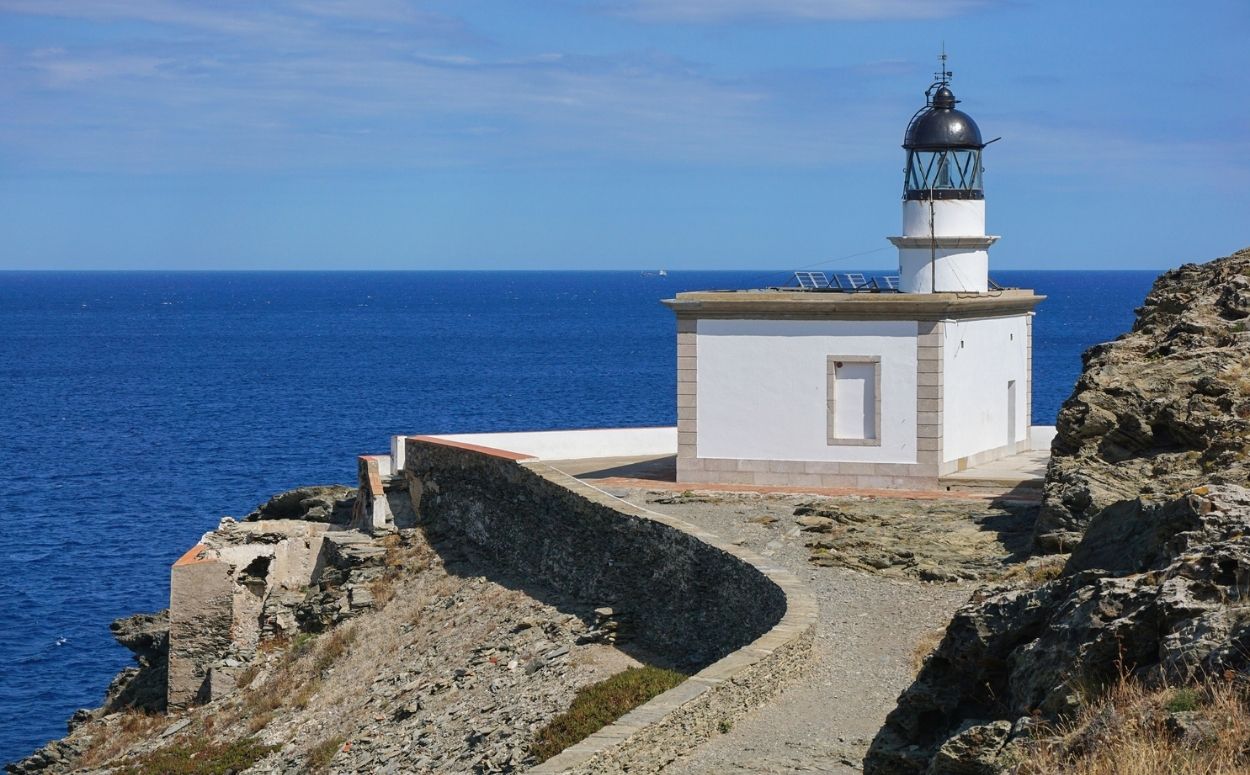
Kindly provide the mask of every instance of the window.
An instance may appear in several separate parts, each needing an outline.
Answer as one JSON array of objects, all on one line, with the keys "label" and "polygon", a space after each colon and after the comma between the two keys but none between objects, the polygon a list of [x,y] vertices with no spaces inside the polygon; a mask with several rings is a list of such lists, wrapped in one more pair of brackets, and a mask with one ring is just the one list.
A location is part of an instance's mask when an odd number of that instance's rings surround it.
[{"label": "window", "polygon": [[827,444],[832,445],[880,445],[881,415],[880,406],[881,368],[879,356],[841,356],[829,355],[827,361]]},{"label": "window", "polygon": [[979,149],[949,149],[933,151],[910,151],[908,155],[906,189],[910,191],[937,190],[981,191],[982,187],[982,170]]}]

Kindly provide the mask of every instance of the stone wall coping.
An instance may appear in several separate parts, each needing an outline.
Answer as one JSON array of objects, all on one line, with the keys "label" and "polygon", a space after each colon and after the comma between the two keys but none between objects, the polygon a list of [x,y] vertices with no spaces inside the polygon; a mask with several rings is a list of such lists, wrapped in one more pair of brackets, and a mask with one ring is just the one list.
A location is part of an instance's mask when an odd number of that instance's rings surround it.
[{"label": "stone wall coping", "polygon": [[217,559],[209,554],[213,551],[209,547],[202,543],[198,543],[182,555],[172,566],[177,567],[201,563],[213,562]]},{"label": "stone wall coping", "polygon": [[406,436],[406,438],[427,443],[457,448],[480,453],[485,455],[519,462],[537,459],[534,455],[450,440],[434,436],[420,435]]},{"label": "stone wall coping", "polygon": [[383,455],[359,455],[358,461],[362,468],[360,480],[362,486],[366,486],[370,495],[374,497],[380,497],[384,495],[384,489],[381,479],[381,469],[383,460],[390,457]]}]

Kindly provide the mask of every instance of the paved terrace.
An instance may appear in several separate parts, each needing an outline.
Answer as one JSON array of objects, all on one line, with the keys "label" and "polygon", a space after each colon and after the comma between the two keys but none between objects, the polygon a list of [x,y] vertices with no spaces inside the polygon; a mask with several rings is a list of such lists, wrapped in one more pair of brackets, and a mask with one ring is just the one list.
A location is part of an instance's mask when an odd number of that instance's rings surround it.
[{"label": "paved terrace", "polygon": [[1031,450],[940,477],[938,490],[913,491],[852,488],[826,488],[678,482],[676,478],[676,428],[642,428],[448,435],[438,437],[453,441],[529,453],[552,467],[598,486],[682,491],[690,489],[705,491],[812,494],[834,496],[858,494],[916,498],[1007,497],[1022,499],[1039,499],[1049,457],[1049,441],[1053,436],[1053,429],[1040,426],[1032,428],[1031,439],[1046,444],[1046,448]]},{"label": "paved terrace", "polygon": [[685,490],[840,496],[856,494],[923,498],[1004,497],[1039,499],[1049,456],[1048,450],[1031,450],[1013,456],[945,476],[939,480],[940,490],[893,490],[854,488],[821,488],[702,483],[692,484],[676,482],[676,455],[569,459],[543,461],[552,467],[601,487],[621,487],[681,491]]}]

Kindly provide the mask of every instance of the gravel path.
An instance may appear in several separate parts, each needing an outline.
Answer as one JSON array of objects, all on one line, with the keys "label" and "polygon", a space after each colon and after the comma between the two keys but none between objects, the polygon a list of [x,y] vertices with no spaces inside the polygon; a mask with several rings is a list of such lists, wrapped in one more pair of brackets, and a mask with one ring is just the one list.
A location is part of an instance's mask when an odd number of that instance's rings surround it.
[{"label": "gravel path", "polygon": [[[822,608],[814,649],[815,662],[809,672],[767,704],[748,715],[727,732],[698,747],[663,770],[670,775],[815,772],[840,774],[860,772],[862,756],[901,691],[912,681],[915,644],[947,622],[955,608],[967,600],[976,583],[929,583],[812,564],[806,542],[812,537],[798,528],[793,513],[797,505],[814,501],[809,497],[738,495],[676,498],[670,493],[631,490],[613,492],[637,504],[690,521],[775,560],[809,583]],[[917,519],[923,519],[926,502],[914,501]]]}]

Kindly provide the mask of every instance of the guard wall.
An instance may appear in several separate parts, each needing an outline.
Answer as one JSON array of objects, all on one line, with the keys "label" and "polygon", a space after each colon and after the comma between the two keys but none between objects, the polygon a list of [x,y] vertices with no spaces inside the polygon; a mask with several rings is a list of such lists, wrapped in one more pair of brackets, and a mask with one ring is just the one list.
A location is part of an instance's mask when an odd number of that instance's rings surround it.
[{"label": "guard wall", "polygon": [[494,568],[583,603],[608,604],[625,617],[629,642],[656,657],[697,670],[690,678],[532,770],[535,774],[654,772],[774,694],[807,666],[818,607],[803,585],[787,571],[688,523],[631,505],[525,455],[467,445],[432,437],[412,437],[405,441],[405,468],[414,507],[425,530],[471,546]]}]

